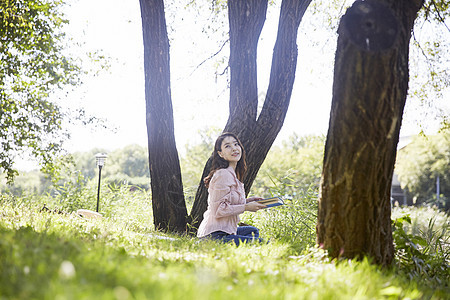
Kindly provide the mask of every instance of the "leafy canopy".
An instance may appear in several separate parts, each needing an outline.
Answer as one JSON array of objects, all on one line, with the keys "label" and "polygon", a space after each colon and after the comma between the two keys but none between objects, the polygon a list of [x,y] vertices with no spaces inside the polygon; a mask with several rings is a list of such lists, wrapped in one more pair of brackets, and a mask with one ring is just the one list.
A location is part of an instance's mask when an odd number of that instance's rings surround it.
[{"label": "leafy canopy", "polygon": [[450,130],[443,130],[436,135],[430,136],[418,136],[414,138],[412,142],[403,149],[399,150],[397,158],[396,169],[403,188],[407,188],[408,192],[416,199],[416,203],[432,202],[435,203],[437,199],[436,192],[436,185],[437,177],[439,177],[440,189],[440,206],[446,206],[450,205],[449,201],[450,189]]},{"label": "leafy canopy", "polygon": [[0,169],[7,174],[8,182],[12,181],[17,172],[14,168],[14,162],[18,153],[27,152],[38,159],[42,166],[49,170],[53,167],[52,159],[61,149],[62,142],[66,137],[62,127],[62,121],[65,114],[59,105],[50,99],[52,92],[65,86],[78,84],[81,69],[72,58],[64,55],[65,41],[65,35],[62,30],[67,21],[62,17],[61,8],[64,4],[64,0],[5,0],[0,2]]}]

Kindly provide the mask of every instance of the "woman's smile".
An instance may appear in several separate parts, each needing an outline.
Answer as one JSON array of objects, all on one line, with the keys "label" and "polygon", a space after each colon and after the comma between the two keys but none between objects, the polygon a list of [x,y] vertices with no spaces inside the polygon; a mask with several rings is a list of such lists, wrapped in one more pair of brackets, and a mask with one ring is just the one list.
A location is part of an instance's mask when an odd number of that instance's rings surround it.
[{"label": "woman's smile", "polygon": [[241,158],[241,148],[239,143],[234,137],[230,136],[227,136],[222,142],[221,151],[218,152],[219,156],[223,158],[225,160],[233,164],[234,166]]}]

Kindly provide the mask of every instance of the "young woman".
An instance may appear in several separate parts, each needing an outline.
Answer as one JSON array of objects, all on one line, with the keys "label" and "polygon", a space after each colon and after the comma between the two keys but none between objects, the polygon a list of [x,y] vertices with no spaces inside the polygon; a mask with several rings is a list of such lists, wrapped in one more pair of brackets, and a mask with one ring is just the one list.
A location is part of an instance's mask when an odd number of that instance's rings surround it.
[{"label": "young woman", "polygon": [[254,201],[262,199],[258,197],[245,198],[245,193],[244,186],[242,182],[246,170],[245,153],[241,143],[234,133],[224,133],[217,138],[214,149],[211,171],[204,181],[209,193],[207,210],[201,223],[198,230],[198,237],[203,238],[209,238],[221,240],[228,242],[234,241],[238,246],[240,242],[257,241],[262,241],[259,237],[259,231],[256,227],[250,226],[237,226],[240,220],[239,215],[246,211],[255,212],[266,207],[266,206]]}]

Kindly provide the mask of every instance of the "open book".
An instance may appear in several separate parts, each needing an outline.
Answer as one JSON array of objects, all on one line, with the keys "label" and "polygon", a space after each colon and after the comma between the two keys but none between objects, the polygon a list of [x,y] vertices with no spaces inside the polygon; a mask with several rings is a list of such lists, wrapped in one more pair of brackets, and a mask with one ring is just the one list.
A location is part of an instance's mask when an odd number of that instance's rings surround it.
[{"label": "open book", "polygon": [[257,201],[259,203],[266,205],[268,208],[271,207],[282,205],[284,205],[284,201],[279,197],[271,197],[273,198],[268,198]]}]

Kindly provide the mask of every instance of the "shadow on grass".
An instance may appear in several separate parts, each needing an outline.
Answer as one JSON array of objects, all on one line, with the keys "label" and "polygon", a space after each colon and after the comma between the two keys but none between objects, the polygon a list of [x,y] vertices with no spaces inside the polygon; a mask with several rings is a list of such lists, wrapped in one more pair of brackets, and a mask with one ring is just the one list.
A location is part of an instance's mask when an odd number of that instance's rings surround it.
[{"label": "shadow on grass", "polygon": [[[148,260],[144,257],[129,255],[123,247],[116,247],[105,245],[104,241],[88,241],[75,237],[71,237],[45,232],[37,232],[30,226],[12,230],[0,228],[0,298],[13,299],[52,299],[59,295],[74,299],[85,297],[89,298],[99,296],[116,298],[115,293],[127,293],[131,290],[138,289],[150,298],[156,292],[162,289],[154,286],[157,282],[141,279],[149,277]],[[152,261],[152,269],[163,268],[164,262]]]}]

